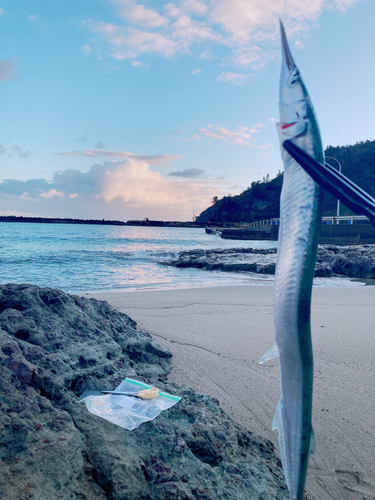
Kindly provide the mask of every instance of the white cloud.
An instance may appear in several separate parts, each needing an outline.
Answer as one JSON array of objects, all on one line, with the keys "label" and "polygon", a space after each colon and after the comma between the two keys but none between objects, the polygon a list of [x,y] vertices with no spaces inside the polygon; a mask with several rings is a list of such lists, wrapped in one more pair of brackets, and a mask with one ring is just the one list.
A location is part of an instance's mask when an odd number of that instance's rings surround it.
[{"label": "white cloud", "polygon": [[102,199],[108,203],[111,203],[117,200],[129,205],[142,207],[159,206],[170,207],[183,206],[187,211],[193,205],[199,204],[202,207],[202,200],[208,200],[217,190],[218,187],[204,181],[181,181],[163,177],[159,172],[151,171],[147,162],[136,160],[129,160],[127,161],[117,162],[109,166],[104,175],[102,181],[102,189],[100,194],[98,194],[97,199]]},{"label": "white cloud", "polygon": [[38,19],[38,17],[36,15],[32,14],[33,15],[29,15],[28,18],[30,21],[34,21]]},{"label": "white cloud", "polygon": [[168,20],[164,17],[160,15],[155,11],[151,9],[147,8],[143,4],[138,4],[133,0],[109,0],[111,4],[115,7],[116,12],[125,20],[132,23],[151,28],[157,28],[168,24]]},{"label": "white cloud", "polygon": [[347,8],[356,3],[363,0],[333,0],[334,6],[335,6],[340,9],[340,10],[345,12]]},{"label": "white cloud", "polygon": [[197,68],[190,73],[193,75],[197,75],[195,76],[199,75],[202,71],[199,69]]},{"label": "white cloud", "polygon": [[270,58],[269,53],[264,49],[258,46],[241,46],[233,50],[231,57],[229,58],[230,62],[236,66],[240,66],[252,69],[257,70],[261,69],[266,66]]},{"label": "white cloud", "polygon": [[141,62],[142,61],[132,61],[131,64],[131,66],[141,68],[149,68],[150,66],[150,64]]},{"label": "white cloud", "polygon": [[259,130],[262,126],[261,124],[257,124],[251,129],[245,126],[239,127],[233,131],[221,126],[217,125],[215,126],[209,125],[205,128],[198,129],[198,132],[206,137],[213,139],[218,140],[239,146],[246,146],[255,147],[261,149],[266,149],[270,146],[264,144],[260,145],[256,144],[257,140],[252,136],[256,133],[260,131]]},{"label": "white cloud", "polygon": [[51,189],[47,192],[44,192],[38,195],[39,197],[44,198],[51,198],[55,197],[64,198],[65,194],[65,193],[61,191],[57,191],[56,189]]},{"label": "white cloud", "polygon": [[209,59],[211,58],[211,54],[210,51],[206,50],[206,51],[201,52],[198,57],[200,59]]},{"label": "white cloud", "polygon": [[74,193],[68,196],[70,197],[68,198],[73,199],[78,198],[78,194],[76,193]]},{"label": "white cloud", "polygon": [[230,82],[236,85],[245,85],[251,76],[250,74],[243,74],[227,72],[222,72],[216,79],[217,81]]},{"label": "white cloud", "polygon": [[2,15],[4,11],[2,7],[0,7],[0,15]]},{"label": "white cloud", "polygon": [[299,23],[299,29],[305,29],[306,23],[317,20],[322,11],[324,6],[324,0],[311,0],[304,2],[297,0],[270,0],[266,2],[263,0],[214,0],[211,2],[210,17],[210,21],[220,24],[227,33],[231,34],[234,41],[239,45],[243,45],[249,43],[252,39],[256,41],[275,38],[278,28],[278,22],[279,18],[283,19],[288,27],[290,21]]},{"label": "white cloud", "polygon": [[304,49],[305,46],[304,43],[300,42],[301,41],[296,40],[294,43],[295,46],[300,49]]},{"label": "white cloud", "polygon": [[[156,54],[164,58],[170,58],[180,54],[189,53],[192,44],[204,42],[226,43],[221,34],[216,32],[204,22],[196,21],[186,14],[182,14],[164,29],[149,30],[147,31],[131,25],[122,26],[117,24],[94,21],[90,19],[83,22],[82,26],[86,27],[109,43],[111,47],[111,56],[118,60],[128,59],[137,57],[142,54]],[[134,25],[140,24],[133,22]]]},{"label": "white cloud", "polygon": [[187,15],[183,15],[172,24],[172,37],[175,39],[183,40],[186,47],[194,43],[206,41],[212,41],[218,43],[223,43],[224,41],[222,35],[218,33],[204,23],[193,19]]},{"label": "white cloud", "polygon": [[82,54],[87,55],[92,51],[92,47],[91,49],[90,45],[86,44],[87,45],[83,45],[80,49],[80,50]]},{"label": "white cloud", "polygon": [[183,0],[177,4],[168,3],[164,5],[163,9],[167,16],[171,18],[178,18],[187,13],[199,16],[204,16],[208,10],[208,6],[205,2],[201,2],[196,0]]},{"label": "white cloud", "polygon": [[210,58],[215,45],[224,47],[226,52],[224,59],[234,65],[255,71],[265,66],[273,53],[273,48],[279,40],[279,17],[283,20],[289,36],[292,39],[314,26],[324,10],[334,8],[343,11],[360,0],[310,0],[304,2],[300,0],[185,0],[153,2],[153,8],[144,0],[107,0],[113,5],[115,12],[122,19],[117,23],[106,23],[102,21],[87,20],[82,24],[109,44],[111,57],[119,60],[133,58],[146,53],[166,58],[193,54],[196,46],[200,46],[197,52],[200,59]]},{"label": "white cloud", "polygon": [[115,59],[119,60],[135,58],[141,54],[148,53],[153,53],[166,58],[174,56],[178,50],[176,42],[170,39],[166,36],[158,32],[150,32],[144,31],[131,27],[124,27],[108,23],[89,20],[82,24],[86,26],[92,31],[106,40],[111,45],[112,49],[111,56]]},{"label": "white cloud", "polygon": [[8,81],[19,78],[18,77],[18,75],[16,65],[16,59],[14,58],[8,58],[4,60],[0,60],[0,82]]}]

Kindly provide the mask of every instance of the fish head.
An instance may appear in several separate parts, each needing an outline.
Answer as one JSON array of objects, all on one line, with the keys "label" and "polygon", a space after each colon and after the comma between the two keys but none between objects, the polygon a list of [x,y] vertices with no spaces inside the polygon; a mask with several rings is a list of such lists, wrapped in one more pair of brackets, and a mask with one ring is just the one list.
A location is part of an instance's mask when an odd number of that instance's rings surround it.
[{"label": "fish head", "polygon": [[280,82],[280,98],[279,102],[280,118],[280,123],[277,124],[278,130],[282,140],[291,139],[305,134],[314,115],[310,99],[307,90],[297,66],[294,61],[288,44],[284,27],[280,20],[280,25],[282,45],[282,64]]}]

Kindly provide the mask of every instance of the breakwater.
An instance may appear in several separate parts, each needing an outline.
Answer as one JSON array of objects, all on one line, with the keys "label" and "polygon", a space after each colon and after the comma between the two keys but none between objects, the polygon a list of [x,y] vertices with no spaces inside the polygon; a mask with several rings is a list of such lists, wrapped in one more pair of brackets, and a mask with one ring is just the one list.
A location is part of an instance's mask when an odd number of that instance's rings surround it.
[{"label": "breakwater", "polygon": [[[321,229],[320,244],[350,245],[375,244],[375,228],[369,224],[333,224],[322,224]],[[221,235],[222,239],[247,240],[262,240],[277,241],[278,237],[279,225],[266,225],[248,229],[224,229]]]},{"label": "breakwater", "polygon": [[205,223],[190,222],[184,221],[167,221],[151,220],[146,218],[142,220],[130,220],[126,221],[98,219],[88,219],[66,218],[36,217],[16,216],[0,216],[0,222],[34,223],[63,224],[73,224],[96,225],[109,225],[132,226],[155,227],[173,227],[178,228],[182,227],[189,228],[200,228],[205,226]]},{"label": "breakwater", "polygon": [[12,216],[0,216],[0,222],[23,223],[31,223],[64,224],[74,224],[97,225],[125,225],[126,223],[122,221],[113,220],[97,219],[82,219],[60,218],[34,217]]}]

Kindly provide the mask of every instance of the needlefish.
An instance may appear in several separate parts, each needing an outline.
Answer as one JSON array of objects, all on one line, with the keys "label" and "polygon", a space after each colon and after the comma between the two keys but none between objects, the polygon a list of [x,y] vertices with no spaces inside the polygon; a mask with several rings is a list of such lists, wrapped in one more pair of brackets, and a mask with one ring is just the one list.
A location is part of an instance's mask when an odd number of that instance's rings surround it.
[{"label": "needlefish", "polygon": [[318,124],[308,92],[291,54],[283,25],[280,20],[282,47],[282,64],[280,82],[280,98],[279,102],[280,120],[277,126],[284,166],[284,176],[280,202],[280,228],[273,300],[275,345],[269,349],[261,359],[260,364],[277,356],[279,360],[281,395],[272,423],[272,429],[277,429],[279,445],[283,469],[291,500],[302,500],[310,452],[314,452],[314,436],[311,422],[312,412],[313,377],[313,357],[310,324],[311,295],[322,210],[322,190],[282,146],[284,140],[289,140],[320,163],[324,163],[324,156]]}]

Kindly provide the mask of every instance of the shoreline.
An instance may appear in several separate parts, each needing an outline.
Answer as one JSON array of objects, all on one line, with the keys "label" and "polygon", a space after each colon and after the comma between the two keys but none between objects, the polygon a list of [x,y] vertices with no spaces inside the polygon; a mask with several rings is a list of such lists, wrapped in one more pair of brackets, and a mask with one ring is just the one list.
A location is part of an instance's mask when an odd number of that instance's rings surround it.
[{"label": "shoreline", "polygon": [[[220,286],[217,282],[199,286],[196,282],[193,287],[177,286],[172,285],[169,287],[147,289],[141,288],[114,289],[95,291],[65,291],[65,293],[87,297],[87,296],[96,298],[96,296],[103,296],[114,294],[150,293],[163,292],[188,291],[207,289],[224,288],[247,287],[251,286],[256,288],[261,287],[273,287],[274,282],[265,280],[257,282],[255,279],[250,283],[236,283],[230,284],[226,283]],[[354,283],[358,283],[358,285],[327,285],[313,284],[313,289],[317,288],[338,289],[344,288],[349,289],[375,286],[375,279],[359,278],[343,278]],[[104,297],[98,300],[106,300]]]},{"label": "shoreline", "polygon": [[[271,361],[259,367],[258,360],[273,342],[272,295],[273,287],[237,285],[186,289],[120,292],[105,292],[79,295],[104,300],[136,321],[139,328],[146,331],[171,350],[174,356],[172,360],[173,368],[168,380],[190,386],[198,392],[217,398],[222,408],[234,419],[251,431],[266,437],[277,445],[277,433],[271,430],[272,417],[280,395],[278,363]],[[320,500],[336,498],[342,500],[363,499],[363,487],[373,495],[375,491],[375,477],[373,471],[373,458],[375,454],[375,434],[373,427],[375,392],[375,374],[371,353],[375,351],[374,319],[375,289],[370,286],[346,287],[324,287],[314,286],[312,298],[312,334],[315,362],[313,416],[317,452],[311,458],[308,472],[307,489]],[[354,473],[359,477],[358,485]]]}]

